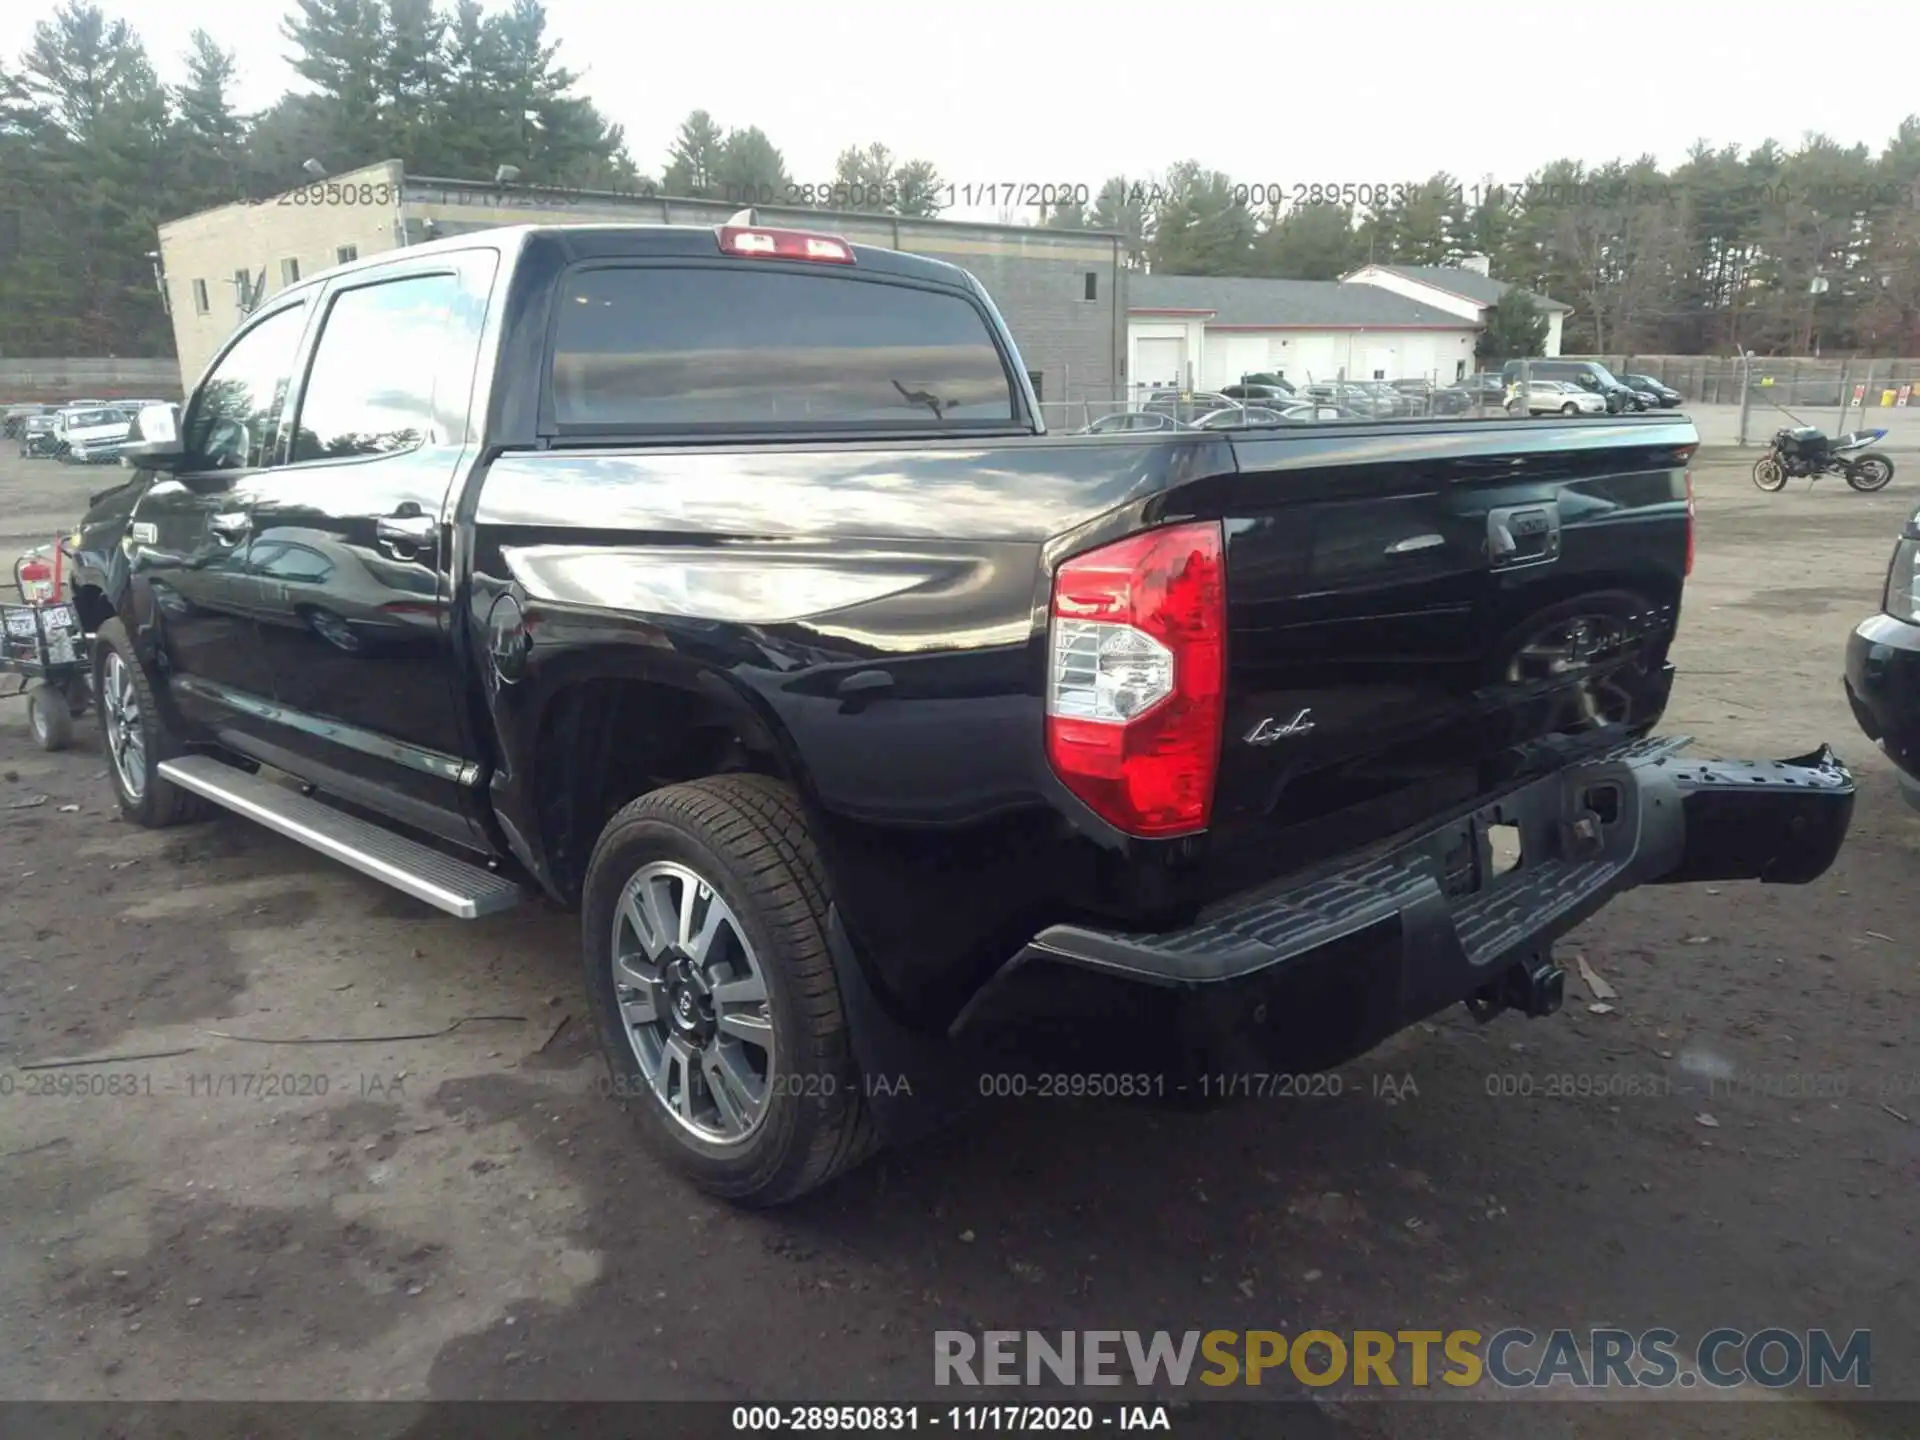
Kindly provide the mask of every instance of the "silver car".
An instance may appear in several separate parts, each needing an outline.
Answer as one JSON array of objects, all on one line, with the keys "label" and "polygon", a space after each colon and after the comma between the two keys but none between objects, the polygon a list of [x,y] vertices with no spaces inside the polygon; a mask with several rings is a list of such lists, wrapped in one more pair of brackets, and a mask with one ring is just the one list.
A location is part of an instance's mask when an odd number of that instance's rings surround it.
[{"label": "silver car", "polygon": [[[1532,380],[1529,385],[1524,407],[1528,415],[1557,414],[1566,416],[1607,414],[1606,399],[1601,395],[1564,382],[1545,380]],[[1520,414],[1521,402],[1517,384],[1510,388],[1506,406],[1510,413]]]}]

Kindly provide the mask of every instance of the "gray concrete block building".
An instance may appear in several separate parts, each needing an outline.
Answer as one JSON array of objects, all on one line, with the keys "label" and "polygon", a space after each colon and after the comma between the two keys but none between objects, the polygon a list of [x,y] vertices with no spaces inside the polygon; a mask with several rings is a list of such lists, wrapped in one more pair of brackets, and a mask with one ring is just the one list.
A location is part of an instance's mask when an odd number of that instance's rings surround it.
[{"label": "gray concrete block building", "polygon": [[[398,160],[323,179],[268,200],[231,205],[166,222],[159,227],[161,262],[184,383],[190,386],[249,307],[286,286],[336,264],[424,241],[512,224],[609,223],[718,225],[739,207],[718,202],[647,195],[572,191],[408,175]],[[1110,394],[1125,378],[1128,315],[1122,240],[1111,234],[765,206],[755,208],[761,223],[831,231],[852,241],[940,258],[968,269],[985,286],[1006,319],[1044,401]]]}]

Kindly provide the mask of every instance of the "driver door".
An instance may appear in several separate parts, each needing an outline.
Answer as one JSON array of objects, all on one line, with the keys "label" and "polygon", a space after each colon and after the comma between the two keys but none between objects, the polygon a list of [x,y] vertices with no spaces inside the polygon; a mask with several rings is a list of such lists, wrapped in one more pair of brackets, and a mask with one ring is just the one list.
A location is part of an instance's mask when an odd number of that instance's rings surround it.
[{"label": "driver door", "polygon": [[253,516],[264,476],[279,462],[284,414],[310,310],[303,297],[254,317],[223,351],[187,403],[181,425],[182,446],[196,459],[192,469],[156,478],[132,515],[132,578],[147,602],[142,616],[167,658],[168,693],[185,718],[215,733],[266,734],[275,698],[260,630],[264,589],[250,562]]}]

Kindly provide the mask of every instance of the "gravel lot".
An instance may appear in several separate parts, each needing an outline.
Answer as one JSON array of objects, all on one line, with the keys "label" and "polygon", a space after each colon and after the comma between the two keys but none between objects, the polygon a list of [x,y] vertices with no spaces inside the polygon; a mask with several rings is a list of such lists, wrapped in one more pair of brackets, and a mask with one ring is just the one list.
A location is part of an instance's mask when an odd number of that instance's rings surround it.
[{"label": "gravel lot", "polygon": [[[235,818],[154,834],[119,823],[91,721],[73,751],[45,756],[30,743],[21,702],[0,701],[0,1198],[8,1239],[0,1249],[0,1398],[930,1398],[933,1329],[1627,1326],[1873,1329],[1875,1398],[1919,1400],[1920,1059],[1911,1044],[1920,978],[1912,872],[1920,829],[1847,711],[1837,679],[1847,629],[1876,605],[1891,538],[1916,494],[1911,471],[1878,497],[1833,482],[1764,497],[1746,481],[1747,459],[1700,470],[1700,557],[1677,652],[1683,675],[1667,725],[1725,753],[1782,757],[1831,739],[1863,786],[1848,850],[1817,886],[1650,890],[1625,897],[1566,944],[1619,990],[1613,1014],[1593,1015],[1577,981],[1566,1014],[1548,1021],[1439,1019],[1345,1069],[1339,1097],[1259,1101],[1196,1116],[1126,1104],[1010,1101],[777,1215],[743,1214],[703,1198],[647,1163],[614,1103],[597,1093],[570,917],[534,906],[485,923],[455,922]],[[1286,1411],[1286,1435],[1547,1434],[1525,1405],[1344,1405],[1323,1395]],[[1893,1433],[1897,1421],[1854,1404],[1754,1403],[1663,1406],[1661,1434],[1821,1436]],[[65,523],[114,475],[0,457],[0,555]],[[118,1078],[133,1094],[29,1095],[33,1061],[159,1053],[65,1074]],[[1557,1409],[1552,1434],[1641,1436],[1648,1418],[1629,1403]],[[1548,1097],[1555,1076],[1634,1081],[1645,1092]]]}]

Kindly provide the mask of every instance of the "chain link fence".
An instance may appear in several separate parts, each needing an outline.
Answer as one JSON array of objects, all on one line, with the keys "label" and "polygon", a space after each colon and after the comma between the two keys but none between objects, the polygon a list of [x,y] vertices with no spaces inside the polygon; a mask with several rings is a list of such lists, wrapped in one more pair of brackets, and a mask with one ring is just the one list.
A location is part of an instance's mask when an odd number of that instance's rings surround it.
[{"label": "chain link fence", "polygon": [[[1806,424],[1837,432],[1853,427],[1892,426],[1899,444],[1920,443],[1920,359],[1777,358],[1614,354],[1554,357],[1597,361],[1617,377],[1646,377],[1680,394],[1682,406],[1709,445],[1756,445],[1781,426]],[[1290,393],[1255,376],[1217,390],[1132,385],[1081,391],[1040,405],[1050,431],[1147,431],[1193,427],[1225,429],[1251,424],[1442,417],[1512,419],[1590,412],[1577,388],[1561,396],[1549,386],[1538,386],[1527,408],[1512,404],[1498,377],[1482,374],[1444,383],[1431,379],[1297,383]]]},{"label": "chain link fence", "polygon": [[1597,360],[1617,375],[1645,374],[1679,391],[1689,402],[1739,404],[1744,378],[1755,391],[1770,392],[1764,398],[1788,405],[1838,409],[1844,395],[1850,405],[1866,404],[1870,408],[1898,408],[1903,387],[1910,397],[1920,386],[1920,358],[1877,358],[1680,356],[1618,354],[1562,357]]},{"label": "chain link fence", "polygon": [[[1224,387],[1224,391],[1180,390],[1146,385],[1089,391],[1070,399],[1042,401],[1039,407],[1050,431],[1104,433],[1198,428],[1225,429],[1281,423],[1367,422],[1430,417],[1506,419],[1526,417],[1521,408],[1506,409],[1506,390],[1495,380],[1442,386],[1429,381],[1341,381],[1297,385],[1290,394],[1281,387],[1254,382]],[[1558,413],[1560,405],[1537,401],[1534,413]],[[1580,405],[1570,394],[1563,403]]]}]

